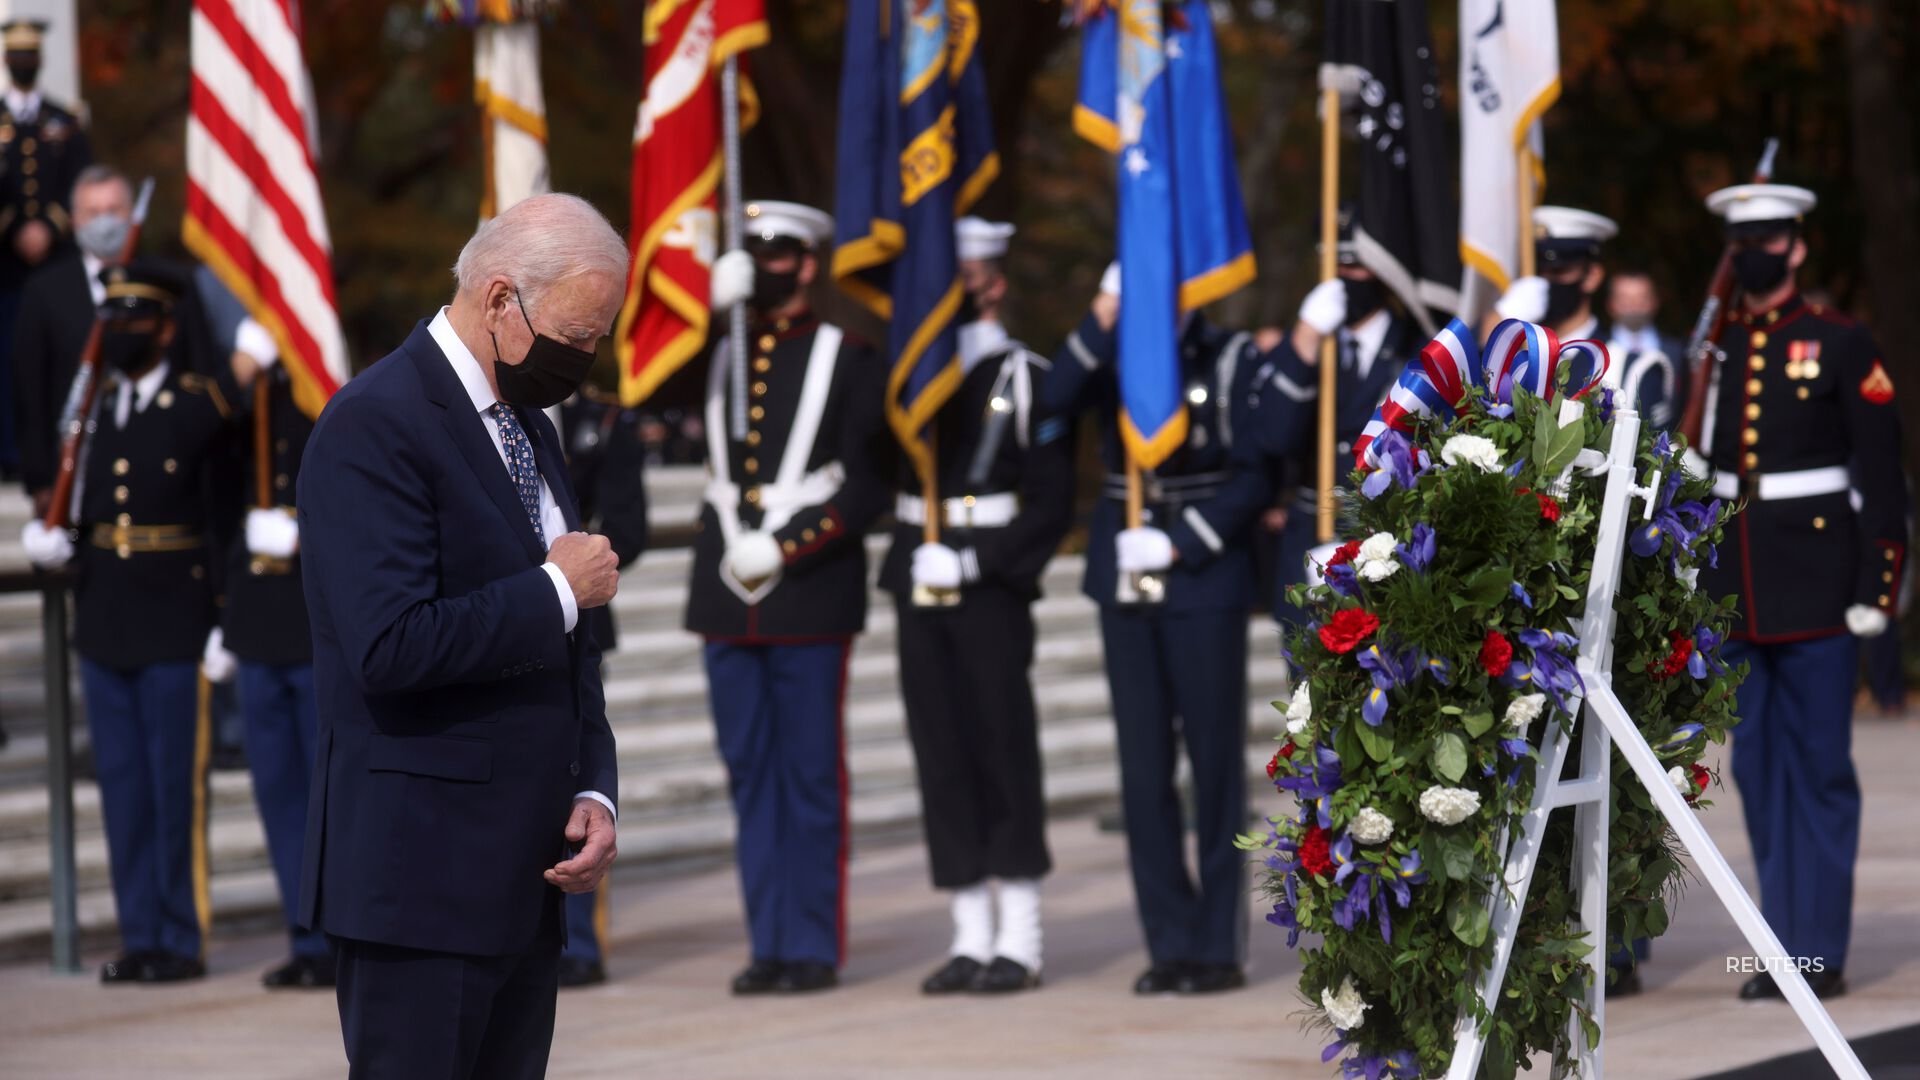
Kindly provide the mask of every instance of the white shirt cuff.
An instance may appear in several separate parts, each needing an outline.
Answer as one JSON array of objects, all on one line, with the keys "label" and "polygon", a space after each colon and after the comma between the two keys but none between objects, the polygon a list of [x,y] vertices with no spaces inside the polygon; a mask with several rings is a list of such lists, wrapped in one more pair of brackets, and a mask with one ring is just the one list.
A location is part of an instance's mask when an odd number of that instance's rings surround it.
[{"label": "white shirt cuff", "polygon": [[571,587],[560,568],[555,564],[548,562],[541,565],[554,582],[563,614],[564,631],[568,633],[574,632],[579,616],[578,604]]},{"label": "white shirt cuff", "polygon": [[576,801],[583,798],[594,800],[605,806],[617,822],[618,810],[611,800],[601,793],[596,791],[582,791],[573,796]]}]

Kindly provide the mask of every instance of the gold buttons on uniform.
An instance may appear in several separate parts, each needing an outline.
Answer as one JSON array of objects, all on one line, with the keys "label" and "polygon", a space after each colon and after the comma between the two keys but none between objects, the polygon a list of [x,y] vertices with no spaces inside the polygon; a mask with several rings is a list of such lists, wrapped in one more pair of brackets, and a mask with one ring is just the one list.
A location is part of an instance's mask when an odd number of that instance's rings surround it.
[{"label": "gold buttons on uniform", "polygon": [[1748,428],[1743,431],[1743,439],[1745,444],[1749,446],[1756,445],[1760,437],[1756,429]]},{"label": "gold buttons on uniform", "polygon": [[274,479],[274,487],[278,490],[284,490],[288,488],[290,482],[289,477],[285,474],[277,474]]},{"label": "gold buttons on uniform", "polygon": [[1889,605],[1890,599],[1888,595],[1882,594],[1877,601],[1878,605],[1883,608]]},{"label": "gold buttons on uniform", "polygon": [[27,159],[22,162],[21,168],[24,175],[31,176],[37,171],[37,161],[31,159]]},{"label": "gold buttons on uniform", "polygon": [[285,453],[289,449],[287,439],[281,438],[275,441],[275,451],[278,453]]},{"label": "gold buttons on uniform", "polygon": [[750,419],[756,421],[762,420],[765,415],[765,410],[763,406],[758,405],[750,406],[749,413]]},{"label": "gold buttons on uniform", "polygon": [[35,153],[37,149],[37,140],[31,136],[22,139],[21,150],[23,154],[31,155]]},{"label": "gold buttons on uniform", "polygon": [[1750,342],[1752,348],[1757,349],[1764,348],[1768,340],[1767,335],[1761,331],[1756,331],[1751,335]]},{"label": "gold buttons on uniform", "polygon": [[1765,357],[1758,355],[1752,355],[1749,362],[1750,368],[1753,372],[1760,372],[1765,370],[1766,364]]},{"label": "gold buttons on uniform", "polygon": [[769,371],[771,367],[771,362],[769,358],[763,356],[756,359],[753,363],[753,370],[757,373],[763,374]]},{"label": "gold buttons on uniform", "polygon": [[777,340],[773,334],[765,334],[760,337],[757,342],[758,349],[763,352],[771,352],[776,346]]},{"label": "gold buttons on uniform", "polygon": [[1760,406],[1756,403],[1749,403],[1746,407],[1746,416],[1748,420],[1757,420],[1761,414]]},{"label": "gold buttons on uniform", "polygon": [[1894,552],[1890,550],[1883,550],[1883,556],[1886,561],[1892,561],[1896,558]]},{"label": "gold buttons on uniform", "polygon": [[812,529],[804,529],[802,535],[802,541],[810,543],[816,538],[816,532]]},{"label": "gold buttons on uniform", "polygon": [[163,470],[168,474],[175,474],[178,470],[178,463],[176,459],[168,458],[163,463]]},{"label": "gold buttons on uniform", "polygon": [[22,186],[23,193],[30,195],[36,194],[38,189],[38,183],[36,179],[28,178],[23,181]]},{"label": "gold buttons on uniform", "polygon": [[202,580],[205,576],[205,570],[203,566],[196,564],[191,568],[191,575],[194,580]]},{"label": "gold buttons on uniform", "polygon": [[756,458],[748,457],[743,464],[744,471],[750,475],[756,474],[759,470],[759,464]]},{"label": "gold buttons on uniform", "polygon": [[1817,516],[1812,519],[1812,525],[1815,530],[1824,530],[1826,526],[1826,519],[1821,516]]},{"label": "gold buttons on uniform", "polygon": [[1761,380],[1754,378],[1749,378],[1747,385],[1747,391],[1750,396],[1757,396],[1762,392],[1763,386]]},{"label": "gold buttons on uniform", "polygon": [[116,516],[116,524],[123,527],[130,526],[133,522],[130,514],[123,513]]},{"label": "gold buttons on uniform", "polygon": [[124,504],[129,501],[130,493],[128,487],[123,485],[115,488],[114,493],[115,502],[119,504]]},{"label": "gold buttons on uniform", "polygon": [[787,540],[782,542],[782,548],[786,553],[791,554],[797,551],[797,545],[795,541],[791,540]]},{"label": "gold buttons on uniform", "polygon": [[1752,452],[1747,452],[1744,456],[1744,465],[1749,470],[1756,468],[1759,464],[1759,460],[1757,454]]},{"label": "gold buttons on uniform", "polygon": [[171,390],[167,390],[163,389],[157,396],[155,401],[158,406],[163,409],[170,408],[174,400],[174,396]]},{"label": "gold buttons on uniform", "polygon": [[1890,583],[1893,581],[1893,574],[1890,572],[1886,572],[1882,574],[1883,582]]},{"label": "gold buttons on uniform", "polygon": [[836,526],[834,520],[829,517],[822,518],[820,528],[825,531],[833,531]]},{"label": "gold buttons on uniform", "polygon": [[757,430],[749,430],[745,437],[745,441],[748,446],[759,446],[762,440],[762,434]]},{"label": "gold buttons on uniform", "polygon": [[759,397],[764,396],[768,391],[768,387],[766,382],[757,380],[752,384],[751,391],[754,397]]},{"label": "gold buttons on uniform", "polygon": [[1810,390],[1804,386],[1796,389],[1796,397],[1800,400],[1808,400],[1810,396]]},{"label": "gold buttons on uniform", "polygon": [[760,490],[757,486],[748,488],[744,494],[745,501],[751,505],[758,507],[761,501],[761,494]]},{"label": "gold buttons on uniform", "polygon": [[115,460],[112,467],[114,475],[119,476],[123,476],[127,475],[130,469],[130,463],[128,459],[121,458]]}]

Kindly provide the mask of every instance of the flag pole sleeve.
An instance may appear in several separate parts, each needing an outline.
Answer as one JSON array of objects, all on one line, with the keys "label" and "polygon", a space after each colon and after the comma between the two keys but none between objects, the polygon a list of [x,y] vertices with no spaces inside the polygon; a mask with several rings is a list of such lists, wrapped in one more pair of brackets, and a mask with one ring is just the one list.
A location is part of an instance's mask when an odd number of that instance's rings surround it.
[{"label": "flag pole sleeve", "polygon": [[1521,277],[1536,275],[1536,258],[1532,219],[1537,199],[1536,182],[1537,162],[1530,145],[1523,144],[1517,152],[1518,158],[1517,181],[1519,224],[1519,240],[1518,266]]},{"label": "flag pole sleeve", "polygon": [[[1317,475],[1318,498],[1316,535],[1320,543],[1329,542],[1334,535],[1335,436],[1337,359],[1336,355],[1337,331],[1322,336],[1319,351],[1318,438]],[[1321,252],[1319,269],[1321,282],[1333,280],[1337,275],[1340,95],[1338,87],[1328,86],[1322,90]]]},{"label": "flag pole sleeve", "polygon": [[[741,193],[739,68],[737,54],[730,54],[725,58],[721,77],[723,165],[726,208],[725,239],[727,251],[742,250],[744,243],[744,206]],[[746,430],[747,334],[745,301],[738,301],[729,308],[730,409],[728,438]]]}]

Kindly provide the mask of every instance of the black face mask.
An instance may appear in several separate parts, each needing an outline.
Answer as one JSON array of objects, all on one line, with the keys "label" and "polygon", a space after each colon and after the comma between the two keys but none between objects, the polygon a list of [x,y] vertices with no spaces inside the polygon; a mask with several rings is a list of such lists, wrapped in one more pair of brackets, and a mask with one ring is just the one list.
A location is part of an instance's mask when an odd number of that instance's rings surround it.
[{"label": "black face mask", "polygon": [[979,308],[971,292],[963,292],[953,320],[953,325],[962,326],[978,321],[981,317]]},{"label": "black face mask", "polygon": [[1549,281],[1547,306],[1543,318],[1544,323],[1550,326],[1556,326],[1571,318],[1588,298],[1581,281],[1561,283]]},{"label": "black face mask", "polygon": [[756,265],[753,291],[749,301],[750,306],[763,315],[768,314],[782,307],[799,291],[799,274],[797,269],[783,272],[774,272]]},{"label": "black face mask", "polygon": [[1359,279],[1342,278],[1347,301],[1346,324],[1351,327],[1356,325],[1384,306],[1387,288],[1376,278]]},{"label": "black face mask", "polygon": [[9,75],[14,86],[24,92],[34,89],[41,66],[38,60],[22,60],[9,60],[6,65]]},{"label": "black face mask", "polygon": [[1757,249],[1743,249],[1735,252],[1733,258],[1733,269],[1736,280],[1745,293],[1756,296],[1764,295],[1773,291],[1785,280],[1788,272],[1788,252],[1772,253]]},{"label": "black face mask", "polygon": [[575,348],[535,331],[517,292],[516,301],[534,338],[524,360],[519,365],[507,365],[499,356],[497,337],[494,337],[496,379],[502,400],[523,408],[544,409],[561,404],[579,388],[589,374],[595,358],[595,352]]},{"label": "black face mask", "polygon": [[103,329],[100,338],[99,359],[124,376],[137,376],[152,367],[159,357],[158,339],[151,331],[133,331]]}]

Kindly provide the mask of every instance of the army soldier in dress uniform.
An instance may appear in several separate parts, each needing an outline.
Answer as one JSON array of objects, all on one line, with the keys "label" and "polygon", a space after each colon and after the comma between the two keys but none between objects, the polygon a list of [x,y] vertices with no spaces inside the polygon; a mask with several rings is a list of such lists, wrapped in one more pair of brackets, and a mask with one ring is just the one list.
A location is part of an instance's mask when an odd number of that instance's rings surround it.
[{"label": "army soldier in dress uniform", "polygon": [[[1725,219],[1742,304],[1715,345],[1725,354],[1714,370],[1701,444],[1719,497],[1746,501],[1699,585],[1711,595],[1739,594],[1739,606],[1725,660],[1751,666],[1739,690],[1731,760],[1759,873],[1763,912],[1790,954],[1804,960],[1809,985],[1822,997],[1843,993],[1862,800],[1849,748],[1860,639],[1884,632],[1894,609],[1908,544],[1900,426],[1888,364],[1865,326],[1802,299],[1796,279],[1807,252],[1800,221],[1816,202],[1812,191],[1784,185],[1750,183],[1710,194],[1706,206]],[[1779,997],[1774,979],[1761,973],[1740,987],[1742,999]]]},{"label": "army soldier in dress uniform", "polygon": [[[299,927],[297,913],[310,781],[316,758],[318,731],[310,630],[299,561],[299,531],[292,503],[300,462],[314,422],[295,404],[291,379],[280,364],[277,342],[261,324],[247,316],[236,327],[233,364],[237,393],[245,514],[243,532],[234,538],[226,576],[226,603],[202,664],[210,679],[234,670],[248,767],[286,917],[291,946],[291,958],[265,973],[262,980],[269,989],[333,987],[336,963],[324,934]],[[258,506],[258,470],[266,468],[269,501]],[[256,450],[259,424],[266,425],[267,459],[262,463]],[[266,379],[268,410],[258,413],[255,386]]]},{"label": "army soldier in dress uniform", "polygon": [[[565,449],[572,486],[580,501],[579,516],[588,532],[606,536],[622,570],[633,563],[646,549],[649,534],[647,498],[643,476],[645,451],[640,435],[641,419],[638,411],[623,408],[616,398],[588,384],[560,407],[557,428]],[[566,896],[567,939],[560,961],[560,986],[574,987],[598,984],[606,980],[604,961],[610,898],[610,881],[604,877],[596,891]],[[616,648],[616,629],[611,604],[582,611],[582,626],[592,635],[603,657]]]},{"label": "army soldier in dress uniform", "polygon": [[[956,244],[965,298],[958,337],[962,382],[931,423],[941,520],[939,543],[925,543],[926,501],[914,468],[903,468],[892,547],[881,569],[880,584],[896,596],[901,686],[917,767],[934,886],[950,891],[955,931],[948,962],[922,984],[926,993],[1007,993],[1038,986],[1042,962],[1040,879],[1050,870],[1037,717],[1030,677],[1035,641],[1031,604],[1040,594],[1039,577],[1072,522],[1073,446],[1065,422],[1044,418],[1037,399],[1050,364],[1010,338],[999,316],[1008,290],[1002,264],[1014,227],[970,217],[956,223]],[[924,603],[928,590],[958,595],[951,607]]]},{"label": "army soldier in dress uniform", "polygon": [[[1091,310],[1056,359],[1043,394],[1043,409],[1062,418],[1092,407],[1101,423],[1102,454],[1109,475],[1090,525],[1084,591],[1100,605],[1105,662],[1116,723],[1131,873],[1152,964],[1133,987],[1138,994],[1214,992],[1244,986],[1246,866],[1234,840],[1245,823],[1248,612],[1256,589],[1250,525],[1272,493],[1264,467],[1235,469],[1235,441],[1251,421],[1250,391],[1259,360],[1250,335],[1214,329],[1196,314],[1181,334],[1181,362],[1189,410],[1189,441],[1143,479],[1145,519],[1140,529],[1125,528],[1126,493],[1114,332],[1120,299],[1117,269],[1111,267]],[[1191,764],[1194,810],[1199,848],[1197,881],[1185,860],[1182,804],[1173,779],[1182,741]],[[1134,572],[1165,574],[1163,602],[1121,603],[1119,587]]]},{"label": "army soldier in dress uniform", "polygon": [[1304,614],[1287,600],[1287,588],[1305,581],[1308,555],[1318,543],[1317,451],[1319,378],[1317,367],[1323,338],[1335,334],[1338,369],[1335,394],[1336,479],[1344,481],[1354,445],[1377,406],[1424,342],[1417,324],[1390,305],[1388,290],[1369,268],[1362,265],[1354,246],[1351,207],[1343,207],[1338,225],[1337,277],[1314,287],[1301,303],[1295,325],[1261,361],[1252,393],[1256,406],[1253,421],[1239,434],[1247,449],[1281,470],[1292,489],[1287,516],[1278,541],[1273,616],[1285,629],[1304,621]]},{"label": "army soldier in dress uniform", "polygon": [[719,749],[727,765],[738,824],[737,852],[751,939],[751,964],[732,981],[733,993],[806,992],[834,986],[844,957],[848,798],[844,745],[844,693],[853,637],[863,629],[867,597],[864,532],[887,506],[896,454],[883,417],[884,374],[876,355],[813,315],[804,292],[818,274],[817,245],[833,235],[831,217],[806,206],[765,200],[745,207],[751,273],[741,276],[735,252],[715,263],[715,310],[730,306],[742,284],[751,291],[747,371],[736,374],[726,341],[712,355],[706,409],[710,480],[694,553],[686,627],[702,636]]},{"label": "army soldier in dress uniform", "polygon": [[74,232],[67,201],[80,171],[92,161],[86,132],[72,113],[44,97],[36,87],[41,64],[42,42],[48,23],[38,20],[16,19],[0,25],[0,36],[11,85],[0,101],[0,470],[11,476],[19,467],[12,400],[12,328],[26,278],[68,242]]},{"label": "army soldier in dress uniform", "polygon": [[[1564,342],[1582,340],[1608,342],[1613,335],[1596,314],[1595,301],[1608,277],[1601,246],[1619,233],[1617,223],[1602,215],[1569,207],[1543,206],[1534,209],[1535,249],[1539,275],[1515,279],[1495,306],[1495,316],[1545,324]],[[1664,430],[1678,419],[1685,387],[1680,375],[1681,356],[1645,347],[1612,355],[1602,384],[1620,394],[1627,386],[1636,389],[1635,406],[1644,423]]]},{"label": "army soldier in dress uniform", "polygon": [[205,771],[210,735],[199,699],[199,661],[215,622],[216,576],[222,568],[221,507],[208,482],[217,457],[227,452],[230,408],[219,386],[204,376],[177,370],[166,352],[174,333],[173,303],[184,283],[155,267],[110,268],[100,353],[106,380],[92,416],[74,504],[78,538],[29,522],[22,542],[36,565],[57,565],[78,558],[75,637],[101,794],[123,953],[101,969],[105,983],[168,982],[204,976],[203,947],[208,918]]}]

